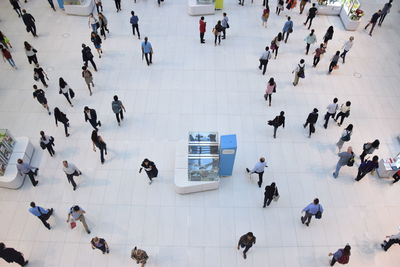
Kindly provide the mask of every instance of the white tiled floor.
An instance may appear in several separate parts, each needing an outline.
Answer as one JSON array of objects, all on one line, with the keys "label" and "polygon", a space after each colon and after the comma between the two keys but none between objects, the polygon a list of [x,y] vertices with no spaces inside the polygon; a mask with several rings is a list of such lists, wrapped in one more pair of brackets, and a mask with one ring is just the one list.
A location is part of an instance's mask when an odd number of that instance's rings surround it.
[{"label": "white tiled floor", "polygon": [[[343,169],[337,181],[331,175],[336,163],[335,144],[343,130],[331,123],[326,131],[322,126],[322,117],[326,107],[336,95],[341,103],[349,99],[352,103],[352,113],[346,123],[354,123],[355,131],[350,143],[359,154],[363,143],[379,137],[381,146],[377,153],[380,157],[395,156],[400,150],[396,136],[400,134],[399,119],[399,31],[397,26],[400,22],[397,2],[381,27],[377,27],[372,38],[360,28],[357,32],[345,32],[338,17],[319,16],[313,26],[320,41],[329,25],[334,25],[335,33],[326,55],[315,70],[311,68],[312,55],[303,56],[304,38],[308,32],[301,24],[305,18],[298,15],[297,9],[291,13],[296,26],[287,44],[282,44],[277,60],[271,60],[266,77],[257,68],[259,55],[283,25],[285,18],[271,13],[267,29],[261,27],[261,1],[241,7],[233,0],[227,1],[224,11],[228,13],[231,27],[220,47],[213,47],[211,29],[223,12],[205,18],[208,23],[205,45],[199,45],[198,34],[198,17],[187,16],[186,1],[167,0],[160,9],[153,0],[123,0],[121,13],[116,13],[112,1],[103,1],[111,33],[103,45],[104,57],[95,59],[100,71],[94,73],[95,93],[91,98],[80,75],[82,42],[90,44],[87,17],[67,16],[59,10],[53,12],[45,1],[31,1],[23,6],[37,18],[39,38],[35,39],[27,33],[8,2],[0,1],[0,27],[13,43],[12,53],[20,70],[14,71],[5,63],[0,65],[0,127],[10,129],[14,136],[29,136],[37,149],[33,163],[41,169],[39,186],[34,189],[28,180],[18,191],[0,189],[0,240],[24,253],[34,266],[133,266],[129,251],[136,245],[146,249],[150,257],[148,267],[247,266],[301,267],[328,266],[328,253],[348,243],[353,246],[350,266],[375,267],[399,267],[399,245],[385,253],[378,247],[384,236],[396,233],[400,220],[400,185],[391,186],[390,181],[368,176],[355,185],[356,167]],[[237,133],[238,139],[238,152],[233,176],[222,179],[220,190],[182,196],[174,193],[173,178],[175,148],[179,140],[186,139],[189,130],[210,130],[225,134]],[[51,109],[57,106],[69,116],[71,123],[71,136],[66,140],[62,127],[55,128],[53,121],[32,97],[32,67],[27,62],[22,46],[25,39],[39,51],[38,59],[50,75],[50,86],[46,91]],[[265,174],[265,183],[277,182],[281,196],[280,201],[262,210],[263,191],[244,175],[244,167],[253,165],[260,155],[266,155],[269,167]],[[90,139],[91,127],[83,120],[83,109],[86,105],[94,107],[104,126],[99,130],[110,148],[105,165],[100,164],[99,155],[92,151]],[[140,42],[131,36],[129,13],[133,8],[139,16],[142,37],[148,36],[154,47],[154,64],[148,68],[141,59]],[[65,222],[68,207],[77,203],[85,209],[92,235],[85,234],[81,226],[71,232]],[[322,220],[312,221],[310,229],[305,227],[299,221],[300,210],[315,197],[319,197],[326,211]],[[355,45],[348,55],[347,62],[330,76],[326,75],[330,58],[350,35],[355,35]],[[55,215],[50,221],[53,228],[50,232],[27,211],[30,200],[55,209]],[[74,193],[62,171],[60,162],[64,159],[75,162],[85,174],[78,179],[79,189]],[[160,169],[160,176],[150,187],[144,174],[138,174],[138,167],[144,156],[154,160]],[[246,262],[235,248],[238,238],[247,231],[254,231],[258,242],[250,251]],[[320,118],[316,133],[310,140],[301,125],[314,106],[320,109]],[[40,129],[56,138],[56,158],[50,158],[37,144]],[[114,94],[118,94],[127,109],[126,118],[121,127],[117,126],[110,104]],[[56,86],[61,75],[76,92],[75,107],[70,108]],[[296,87],[291,86],[292,70],[301,57],[307,59],[306,78]],[[267,122],[282,110],[286,112],[286,129],[278,129],[278,138],[274,140]],[[94,235],[104,237],[110,245],[111,254],[104,256],[90,248],[89,240]],[[266,81],[272,75],[278,84],[272,107],[268,107],[262,97]],[[374,11],[383,6],[384,0],[364,0],[362,4],[366,12],[362,26]],[[271,10],[275,9],[275,1],[271,0]],[[353,77],[356,72],[361,74],[361,78]],[[1,261],[0,266],[9,266]]]}]

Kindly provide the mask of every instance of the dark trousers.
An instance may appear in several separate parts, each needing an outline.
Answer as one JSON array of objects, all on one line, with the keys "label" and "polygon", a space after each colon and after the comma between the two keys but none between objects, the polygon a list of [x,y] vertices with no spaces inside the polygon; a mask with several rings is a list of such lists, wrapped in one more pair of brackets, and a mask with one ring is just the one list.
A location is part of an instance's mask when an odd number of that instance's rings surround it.
[{"label": "dark trousers", "polygon": [[310,124],[309,131],[309,136],[311,136],[311,134],[315,132],[315,127],[313,123],[312,123],[307,122],[303,125],[305,129],[309,123]]},{"label": "dark trousers", "polygon": [[313,17],[308,16],[305,23],[304,22],[305,26],[309,20],[310,21],[309,24],[308,29],[310,29],[312,22],[312,20],[315,18]]},{"label": "dark trousers", "polygon": [[241,248],[245,248],[243,252],[243,254],[246,254],[248,250],[253,246],[251,245],[242,244],[241,242],[240,246]]},{"label": "dark trousers", "polygon": [[272,198],[268,198],[264,197],[264,205],[262,206],[266,207],[264,206],[269,206],[271,202],[273,199]]},{"label": "dark trousers", "polygon": [[47,83],[46,83],[44,75],[42,74],[43,75],[39,75],[39,78],[44,86],[47,87]]},{"label": "dark trousers", "polygon": [[148,65],[152,64],[152,53],[150,52],[151,53],[147,53],[143,54],[145,55],[145,57],[147,64]]},{"label": "dark trousers", "polygon": [[205,33],[204,32],[200,32],[200,39],[201,43],[204,43],[204,37]]},{"label": "dark trousers", "polygon": [[69,95],[68,93],[67,93],[63,93],[63,94],[69,103],[71,106],[72,104],[70,100]]},{"label": "dark trousers", "polygon": [[308,55],[309,51],[310,45],[308,42],[306,45],[306,55]]},{"label": "dark trousers", "polygon": [[22,266],[25,264],[25,260],[22,254],[20,252],[18,256],[16,256],[13,260],[12,258],[12,262],[16,262],[18,264]]},{"label": "dark trousers", "polygon": [[115,0],[115,4],[117,11],[121,10],[121,0]]},{"label": "dark trousers", "polygon": [[400,239],[389,239],[385,244],[384,242],[384,247],[383,247],[386,252],[393,244],[400,244]]},{"label": "dark trousers", "polygon": [[274,133],[273,137],[276,138],[276,133],[279,126],[274,126]]},{"label": "dark trousers", "polygon": [[48,218],[49,219],[53,212],[51,209],[47,214],[43,214],[39,216],[38,217],[46,228],[50,229],[50,225],[51,224],[47,223]]},{"label": "dark trousers", "polygon": [[50,155],[53,156],[55,152],[52,146],[52,143],[48,143],[47,145],[46,143],[46,147]]},{"label": "dark trousers", "polygon": [[53,0],[48,0],[49,3],[51,7],[55,12],[56,10],[54,6]]},{"label": "dark trousers", "polygon": [[269,4],[268,2],[270,1],[267,0],[263,0],[263,6],[267,7]]},{"label": "dark trousers", "polygon": [[272,94],[265,94],[264,97],[267,102],[269,99],[269,106],[271,106]]},{"label": "dark trousers", "polygon": [[367,171],[361,170],[359,167],[358,172],[356,179],[358,181],[359,181],[367,174],[371,171]]},{"label": "dark trousers", "polygon": [[104,245],[100,247],[95,247],[100,250],[104,253],[108,252],[107,251],[106,246]]},{"label": "dark trousers", "polygon": [[375,23],[371,22],[369,22],[365,27],[366,30],[368,28],[371,23],[372,25],[372,27],[369,33],[371,36],[374,29],[375,25],[376,27],[376,21]]},{"label": "dark trousers", "polygon": [[67,123],[63,123],[65,134],[67,137],[68,133],[68,128],[69,124]]},{"label": "dark trousers", "polygon": [[226,37],[226,29],[224,26],[222,32],[223,33],[222,38],[223,39],[227,38]]},{"label": "dark trousers", "polygon": [[275,58],[276,58],[278,53],[279,47],[277,47],[273,50],[271,51],[274,52],[275,52]]},{"label": "dark trousers", "polygon": [[336,122],[339,117],[341,118],[339,124],[340,125],[342,125],[344,120],[344,118],[348,116],[346,113],[340,112],[336,115],[336,116],[335,120]]},{"label": "dark trousers", "polygon": [[136,29],[138,36],[139,40],[140,39],[140,35],[139,28],[138,24],[132,24],[132,27],[133,35],[135,35],[135,29]]},{"label": "dark trousers", "polygon": [[303,224],[306,223],[304,224],[309,225],[310,222],[313,215],[313,214],[306,212],[304,216],[301,217],[301,220]]},{"label": "dark trousers", "polygon": [[319,63],[320,59],[320,57],[314,56],[313,62],[313,66],[315,66]]},{"label": "dark trousers", "polygon": [[28,61],[30,65],[33,61],[36,65],[38,62],[36,55],[32,55],[34,56],[28,56]]},{"label": "dark trousers", "polygon": [[35,176],[37,175],[32,171],[31,170],[27,173],[26,174],[30,179],[31,182],[33,186],[36,186],[37,182],[34,177]]},{"label": "dark trousers", "polygon": [[121,108],[121,111],[117,113],[115,113],[116,117],[118,123],[120,123],[120,117],[122,121],[124,117],[123,116],[123,111]]},{"label": "dark trousers", "polygon": [[102,13],[103,11],[102,3],[101,5],[98,5],[96,4],[97,13],[101,12],[100,11],[100,8]]},{"label": "dark trousers", "polygon": [[98,126],[100,125],[100,122],[98,122],[95,120],[89,120],[89,122],[94,129],[97,130],[98,130],[97,127]]},{"label": "dark trousers", "polygon": [[337,64],[337,62],[333,61],[332,61],[329,66],[329,73],[331,73],[333,69]]},{"label": "dark trousers", "polygon": [[345,57],[348,51],[346,50],[344,50],[340,55],[340,56],[343,60],[343,63],[345,63]]},{"label": "dark trousers", "polygon": [[97,71],[97,68],[95,62],[94,63],[93,58],[90,59],[85,61],[84,62],[85,66],[88,66],[88,62],[89,60],[95,70]]},{"label": "dark trousers", "polygon": [[333,256],[331,261],[330,266],[334,266],[335,262],[336,264],[336,260]]},{"label": "dark trousers", "polygon": [[37,36],[36,32],[36,28],[35,24],[31,24],[33,25],[28,25],[26,26],[28,30],[28,31],[32,33],[32,35],[36,37]]},{"label": "dark trousers", "polygon": [[324,118],[325,120],[324,127],[326,130],[329,120],[332,116],[333,119],[335,115],[335,113],[331,114],[332,113],[327,112]]},{"label": "dark trousers", "polygon": [[217,42],[217,38],[218,40],[218,44],[220,44],[221,40],[221,35],[217,34],[219,35],[215,35],[215,39],[214,43],[216,44]]},{"label": "dark trousers", "polygon": [[[286,44],[290,33],[289,32],[288,30],[287,32],[283,32],[282,35],[282,39],[283,39]],[[285,39],[285,35],[286,33],[286,37]]]},{"label": "dark trousers", "polygon": [[258,174],[259,178],[258,183],[258,185],[260,188],[263,182],[263,176],[264,172],[254,172]]},{"label": "dark trousers", "polygon": [[18,17],[21,17],[22,15],[21,9],[19,8],[15,9],[14,7],[14,9],[18,15]]},{"label": "dark trousers", "polygon": [[100,155],[101,163],[104,163],[105,159],[104,158],[104,153],[107,154],[107,148],[105,143],[101,145],[99,145],[101,146],[97,148],[100,150]]},{"label": "dark trousers", "polygon": [[261,70],[263,67],[263,72],[262,74],[264,75],[266,71],[268,62],[269,61],[265,59],[261,59],[259,60],[260,62],[259,69]]},{"label": "dark trousers", "polygon": [[381,25],[383,22],[387,14],[386,12],[384,15],[383,13],[380,17],[378,25]]},{"label": "dark trousers", "polygon": [[68,182],[72,184],[74,190],[75,190],[77,185],[76,184],[73,178],[73,176],[79,176],[80,174],[76,171],[72,174],[66,174],[68,181]]},{"label": "dark trousers", "polygon": [[364,162],[364,159],[367,154],[367,150],[363,150],[362,154],[360,156],[361,162]]}]

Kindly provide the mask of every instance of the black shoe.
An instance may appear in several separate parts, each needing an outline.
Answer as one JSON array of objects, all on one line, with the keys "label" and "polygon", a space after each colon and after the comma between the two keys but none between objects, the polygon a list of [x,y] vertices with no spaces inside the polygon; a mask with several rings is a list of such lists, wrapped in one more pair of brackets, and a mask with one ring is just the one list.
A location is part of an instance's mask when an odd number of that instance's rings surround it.
[{"label": "black shoe", "polygon": [[28,260],[24,262],[22,266],[23,266],[27,265],[29,261]]},{"label": "black shoe", "polygon": [[51,229],[50,225],[47,225],[46,227],[49,231]]},{"label": "black shoe", "polygon": [[309,224],[309,223],[305,223],[305,224],[308,228]]},{"label": "black shoe", "polygon": [[35,188],[39,182],[40,181],[35,181],[35,183],[33,185]]},{"label": "black shoe", "polygon": [[243,253],[243,258],[246,259],[247,257],[245,253]]},{"label": "black shoe", "polygon": [[36,168],[35,172],[34,173],[36,177],[38,174],[39,168]]},{"label": "black shoe", "polygon": [[102,124],[101,126],[101,121],[98,121],[98,124],[101,128]]},{"label": "black shoe", "polygon": [[73,187],[73,191],[77,190],[76,189],[76,187]]},{"label": "black shoe", "polygon": [[304,224],[304,221],[302,216],[301,219],[302,224]]},{"label": "black shoe", "polygon": [[90,234],[91,232],[92,231],[88,230],[87,233]]},{"label": "black shoe", "polygon": [[247,173],[250,173],[250,171],[247,167],[246,169]]}]

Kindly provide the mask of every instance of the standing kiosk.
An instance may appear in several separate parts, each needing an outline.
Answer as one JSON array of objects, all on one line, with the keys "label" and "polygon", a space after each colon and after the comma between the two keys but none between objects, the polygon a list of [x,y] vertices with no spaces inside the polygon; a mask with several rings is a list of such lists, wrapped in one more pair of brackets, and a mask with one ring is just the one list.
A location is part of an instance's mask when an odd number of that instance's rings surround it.
[{"label": "standing kiosk", "polygon": [[237,148],[237,144],[236,135],[224,135],[220,137],[220,143],[219,164],[219,176],[231,176],[232,174]]}]

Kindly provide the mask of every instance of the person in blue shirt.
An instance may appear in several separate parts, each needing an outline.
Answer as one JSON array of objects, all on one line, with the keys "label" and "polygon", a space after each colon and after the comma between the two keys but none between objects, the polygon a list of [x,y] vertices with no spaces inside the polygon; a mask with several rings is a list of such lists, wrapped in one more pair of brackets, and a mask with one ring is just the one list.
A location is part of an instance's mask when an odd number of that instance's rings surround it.
[{"label": "person in blue shirt", "polygon": [[[293,22],[291,21],[291,17],[289,16],[287,21],[285,23],[282,30],[282,39],[284,39],[284,41],[286,44],[290,33],[294,32],[293,31]],[[286,37],[285,39],[285,35],[286,33]]]},{"label": "person in blue shirt", "polygon": [[257,173],[259,176],[258,186],[261,188],[261,187],[263,180],[264,169],[267,167],[268,167],[264,157],[261,157],[259,161],[260,162],[257,162],[252,170],[250,172],[250,169],[246,168],[246,172],[250,174]]},{"label": "person in blue shirt", "polygon": [[301,217],[301,222],[307,226],[309,226],[312,216],[315,216],[319,211],[322,215],[323,211],[323,207],[319,204],[319,199],[317,198],[315,198],[313,202],[314,203],[311,203],[302,210],[302,212],[305,212],[305,215]]},{"label": "person in blue shirt", "polygon": [[50,225],[47,221],[53,213],[53,208],[49,209],[45,209],[39,206],[36,206],[35,202],[31,202],[30,204],[31,208],[29,208],[29,212],[40,219],[46,228],[50,230],[51,229]]},{"label": "person in blue shirt", "polygon": [[138,24],[139,19],[138,16],[136,16],[134,11],[131,11],[132,18],[131,16],[130,21],[130,22],[132,26],[133,35],[135,35],[135,28],[138,34],[138,38],[140,41],[140,34]]},{"label": "person in blue shirt", "polygon": [[143,59],[143,54],[146,59],[146,60],[148,67],[151,63],[152,65],[152,55],[153,51],[152,46],[150,42],[148,42],[148,37],[145,37],[144,40],[141,45],[142,53],[142,61]]}]

